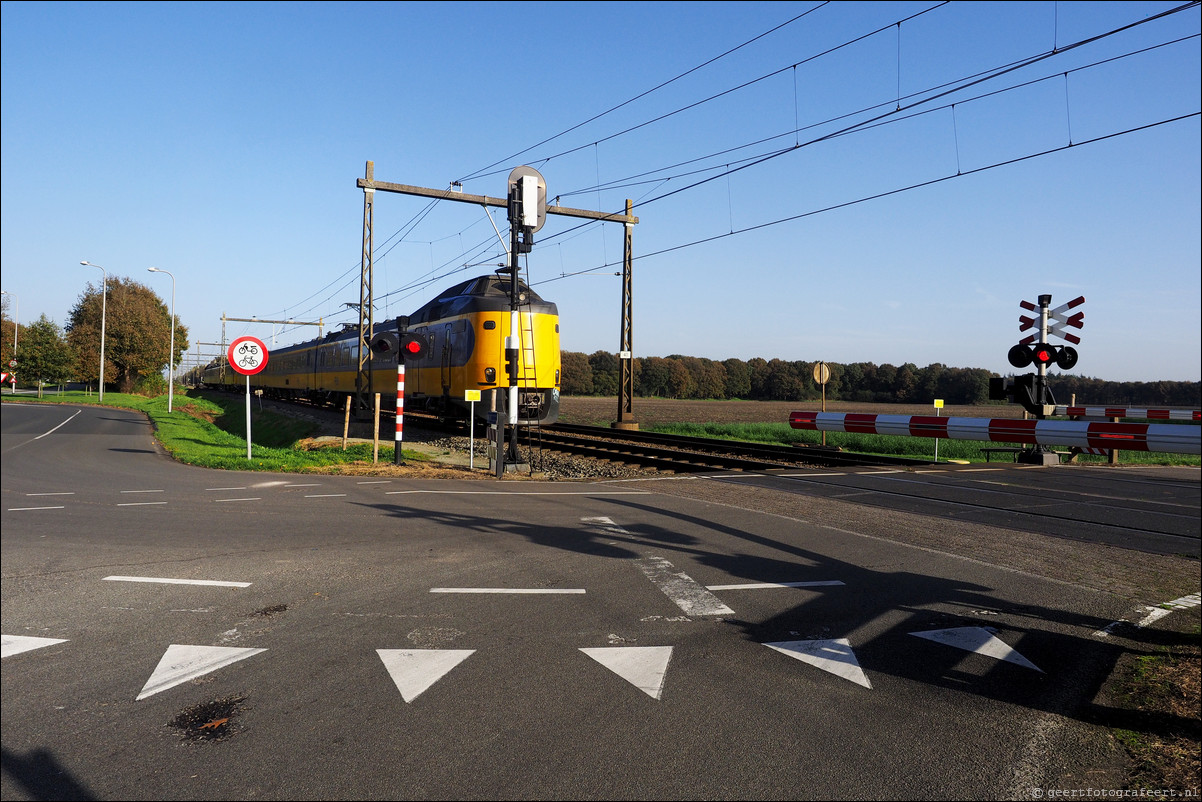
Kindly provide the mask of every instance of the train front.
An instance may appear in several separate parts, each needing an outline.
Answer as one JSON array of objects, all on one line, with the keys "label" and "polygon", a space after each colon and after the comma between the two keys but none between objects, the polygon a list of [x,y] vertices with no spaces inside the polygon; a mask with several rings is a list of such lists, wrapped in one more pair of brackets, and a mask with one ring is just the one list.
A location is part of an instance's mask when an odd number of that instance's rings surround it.
[{"label": "train front", "polygon": [[[556,305],[543,299],[523,283],[519,282],[519,307],[517,325],[517,420],[519,425],[552,424],[558,419],[561,363],[559,317]],[[488,311],[482,310],[478,321],[480,338],[478,343],[481,374],[476,378],[487,403],[490,391],[495,400],[495,408],[501,421],[508,417],[510,379],[505,344],[511,330],[511,313],[508,303],[508,280],[494,278],[490,287],[491,291]]]},{"label": "train front", "polygon": [[[480,401],[473,406],[476,416],[484,420],[494,409],[501,421],[508,418],[510,376],[506,356],[506,340],[511,330],[511,286],[509,276],[492,274],[469,280],[450,288],[410,316],[408,327],[429,337],[430,349],[407,373],[406,392],[428,406],[441,409],[457,408],[465,414],[470,407],[465,401],[465,391],[480,391]],[[558,419],[561,362],[559,322],[556,304],[545,301],[522,281],[518,282],[517,357],[517,417],[519,425],[552,424]]]}]

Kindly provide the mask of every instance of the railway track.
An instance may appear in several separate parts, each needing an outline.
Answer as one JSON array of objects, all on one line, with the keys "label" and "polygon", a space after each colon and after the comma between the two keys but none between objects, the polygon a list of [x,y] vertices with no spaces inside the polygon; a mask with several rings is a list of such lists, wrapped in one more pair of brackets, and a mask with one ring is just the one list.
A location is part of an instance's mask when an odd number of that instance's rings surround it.
[{"label": "railway track", "polygon": [[[593,426],[561,423],[537,428],[523,427],[519,433],[519,448],[564,454],[583,459],[592,459],[650,470],[675,473],[689,473],[728,470],[758,471],[805,467],[895,466],[916,466],[930,464],[925,460],[877,455],[854,454],[830,448],[763,444],[741,441],[614,429],[607,426]],[[407,410],[405,414],[407,432],[413,426],[465,436],[468,428],[460,421],[449,421],[432,414]],[[303,409],[335,411],[304,401],[275,401],[279,405]],[[485,438],[485,427],[477,426],[474,431],[478,440]],[[392,416],[390,412],[382,411],[382,416]]]},{"label": "railway track", "polygon": [[[538,449],[667,472],[680,473],[726,470],[760,471],[796,467],[820,467],[877,465],[900,466],[927,465],[927,461],[909,458],[856,454],[818,447],[782,446],[712,438],[704,438],[614,429],[609,427],[568,424],[556,424],[550,426],[522,429],[519,433],[519,446],[528,449]],[[439,426],[438,417],[420,413],[406,412],[406,418],[425,426]]]},{"label": "railway track", "polygon": [[794,467],[817,467],[877,465],[900,466],[926,465],[927,461],[908,458],[854,454],[826,448],[770,445],[731,440],[682,436],[614,429],[607,427],[564,424],[556,424],[528,434],[526,442],[536,446],[540,440],[543,447],[601,459],[622,461],[650,468],[680,472],[723,470],[767,470]]}]

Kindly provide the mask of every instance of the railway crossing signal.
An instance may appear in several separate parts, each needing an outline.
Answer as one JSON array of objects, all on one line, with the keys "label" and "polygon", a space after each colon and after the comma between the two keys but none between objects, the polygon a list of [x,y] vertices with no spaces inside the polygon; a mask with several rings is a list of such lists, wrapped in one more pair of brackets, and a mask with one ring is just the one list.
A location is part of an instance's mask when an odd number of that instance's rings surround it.
[{"label": "railway crossing signal", "polygon": [[1032,364],[1045,368],[1055,365],[1065,371],[1075,366],[1079,358],[1077,351],[1071,346],[1062,346],[1044,342],[1031,344],[1020,343],[1012,347],[1008,353],[1008,360],[1012,366],[1022,368]]},{"label": "railway crossing signal", "polygon": [[400,336],[399,349],[402,357],[407,360],[425,358],[430,350],[430,339],[427,334],[414,332],[406,332]]},{"label": "railway crossing signal", "polygon": [[[990,398],[996,400],[1009,400],[1019,403],[1028,411],[1041,418],[1049,414],[1049,409],[1056,404],[1047,382],[1047,369],[1054,364],[1062,370],[1069,370],[1077,364],[1080,355],[1073,346],[1080,343],[1080,337],[1066,331],[1064,327],[1083,328],[1084,311],[1069,312],[1085,302],[1085,296],[1080,296],[1054,309],[1050,309],[1051,295],[1039,295],[1038,305],[1025,300],[1020,302],[1020,307],[1039,316],[1019,315],[1020,332],[1038,328],[1037,333],[1029,334],[1008,350],[1007,358],[1009,363],[1018,368],[1036,365],[1038,373],[1006,379],[990,379]],[[1050,334],[1065,340],[1072,345],[1060,345],[1047,342]]]}]

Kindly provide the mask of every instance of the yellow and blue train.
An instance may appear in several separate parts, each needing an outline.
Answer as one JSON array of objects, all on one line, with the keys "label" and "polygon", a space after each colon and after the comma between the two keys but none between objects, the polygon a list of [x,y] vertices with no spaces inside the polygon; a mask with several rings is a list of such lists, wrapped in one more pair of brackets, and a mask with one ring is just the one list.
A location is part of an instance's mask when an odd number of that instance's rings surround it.
[{"label": "yellow and blue train", "polygon": [[[510,328],[512,279],[508,274],[494,273],[470,279],[445,290],[408,317],[407,332],[425,335],[429,346],[417,357],[405,357],[404,408],[426,410],[447,417],[466,417],[469,406],[464,392],[471,389],[482,393],[474,408],[479,418],[495,410],[504,421],[507,413],[509,383],[505,344]],[[301,399],[340,406],[346,397],[355,395],[359,363],[358,330],[348,329],[319,339],[271,350],[266,368],[249,378],[251,388],[283,400]],[[544,300],[519,278],[518,285],[520,346],[517,351],[518,425],[553,424],[558,417],[561,370],[559,320],[556,304]],[[397,391],[397,351],[381,345],[399,339],[396,320],[377,326],[373,339],[370,394],[378,393],[392,405]],[[204,368],[202,380],[206,386],[241,391],[246,387],[246,377],[233,371],[223,357]]]}]

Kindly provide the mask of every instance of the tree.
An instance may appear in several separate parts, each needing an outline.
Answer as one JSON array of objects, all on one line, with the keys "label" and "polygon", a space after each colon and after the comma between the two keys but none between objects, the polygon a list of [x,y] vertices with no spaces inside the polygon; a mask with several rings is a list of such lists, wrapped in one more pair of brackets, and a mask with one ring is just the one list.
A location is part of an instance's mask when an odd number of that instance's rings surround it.
[{"label": "tree", "polygon": [[675,399],[681,399],[689,397],[692,387],[692,377],[684,361],[677,357],[671,357],[664,358],[668,369],[668,380],[666,392],[667,397]]},{"label": "tree", "polygon": [[[107,302],[103,304],[100,289],[89,283],[70,313],[67,328],[67,339],[76,355],[80,378],[86,381],[98,381],[102,319],[103,314],[105,370],[106,383],[115,383],[120,392],[133,392],[142,378],[162,371],[167,364],[166,356],[171,340],[171,313],[166,304],[148,287],[129,278],[112,277],[107,280]],[[176,320],[174,341],[175,353],[171,354],[171,363],[176,365],[188,347],[188,330]]]},{"label": "tree", "polygon": [[648,357],[640,359],[640,368],[636,385],[638,389],[638,394],[644,397],[661,397],[667,395],[669,380],[669,365],[665,359],[658,357]]},{"label": "tree", "polygon": [[594,394],[607,396],[618,394],[620,364],[616,355],[600,349],[589,356],[588,361],[592,369]]},{"label": "tree", "polygon": [[13,320],[10,313],[10,302],[11,296],[5,292],[0,298],[0,308],[3,312],[0,322],[0,359],[7,372],[9,363],[14,359],[14,346],[19,344],[20,334],[17,327],[18,321]]},{"label": "tree", "polygon": [[26,326],[19,344],[20,349],[19,376],[25,381],[36,381],[40,389],[43,384],[61,384],[72,378],[75,364],[74,355],[67,343],[59,326],[43,314],[32,324]]},{"label": "tree", "polygon": [[700,359],[699,374],[694,377],[696,397],[706,399],[726,399],[726,370],[723,364],[709,359]]},{"label": "tree", "polygon": [[722,362],[726,372],[725,397],[731,399],[741,399],[749,397],[751,392],[751,373],[747,363],[737,358],[730,358]]},{"label": "tree", "polygon": [[592,368],[586,355],[581,352],[561,352],[561,392],[565,395],[591,395],[594,391]]}]

